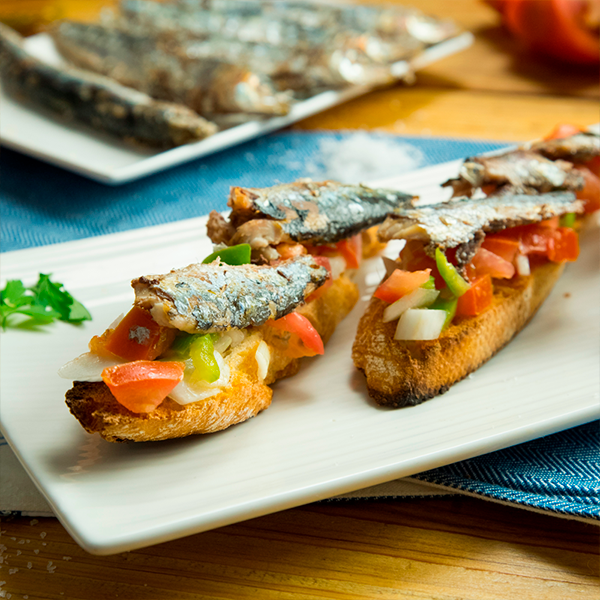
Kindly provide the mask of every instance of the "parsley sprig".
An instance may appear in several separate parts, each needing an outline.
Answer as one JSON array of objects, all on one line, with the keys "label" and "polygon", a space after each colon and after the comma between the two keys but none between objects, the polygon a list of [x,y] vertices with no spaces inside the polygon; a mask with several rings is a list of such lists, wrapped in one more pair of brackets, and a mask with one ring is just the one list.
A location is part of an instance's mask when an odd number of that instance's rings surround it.
[{"label": "parsley sprig", "polygon": [[64,288],[63,284],[51,281],[50,275],[40,274],[37,283],[31,287],[25,287],[21,280],[9,280],[0,294],[0,322],[3,329],[10,326],[15,326],[23,321],[10,318],[14,315],[22,315],[29,318],[28,324],[37,325],[44,325],[56,320],[65,321],[71,323],[79,323],[92,318],[88,310],[69,293]]}]

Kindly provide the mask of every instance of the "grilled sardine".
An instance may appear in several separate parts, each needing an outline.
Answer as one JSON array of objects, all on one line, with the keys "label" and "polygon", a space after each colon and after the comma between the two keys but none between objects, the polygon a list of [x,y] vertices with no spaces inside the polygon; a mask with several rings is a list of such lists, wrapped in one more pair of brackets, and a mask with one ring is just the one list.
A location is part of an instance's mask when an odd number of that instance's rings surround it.
[{"label": "grilled sardine", "polygon": [[568,137],[537,142],[530,145],[530,149],[552,160],[562,159],[578,163],[584,163],[600,155],[600,135],[589,132],[581,132]]},{"label": "grilled sardine", "polygon": [[145,94],[123,86],[110,79],[77,69],[54,67],[34,57],[24,48],[21,35],[0,23],[0,71],[7,90],[17,96],[28,99],[62,117],[80,122],[115,135],[124,140],[162,148],[166,148],[200,140],[217,132],[216,126],[186,107],[156,100]]},{"label": "grilled sardine", "polygon": [[136,279],[132,283],[136,296],[136,305],[148,309],[159,324],[191,333],[223,331],[261,325],[270,319],[278,319],[291,312],[305,301],[307,297],[328,279],[328,271],[317,264],[311,256],[303,256],[293,260],[284,261],[275,266],[240,265],[230,266],[216,262],[209,264],[193,264],[165,275],[147,276]]},{"label": "grilled sardine", "polygon": [[215,212],[211,213],[208,225],[208,232],[213,242],[228,244],[249,243],[255,251],[262,253],[269,261],[277,257],[267,251],[278,243],[305,242],[315,245],[333,243],[352,236],[381,222],[395,211],[410,205],[412,196],[394,190],[373,189],[360,185],[347,185],[331,181],[321,182],[302,180],[291,184],[285,184],[267,188],[232,188],[228,204],[232,209],[229,222]]},{"label": "grilled sardine", "polygon": [[212,57],[195,58],[170,51],[164,43],[149,36],[100,25],[64,21],[56,26],[51,33],[58,50],[70,61],[77,66],[110,77],[123,84],[141,91],[155,98],[183,104],[203,115],[238,112],[260,115],[286,115],[290,108],[289,95],[276,92],[270,80],[243,67]]},{"label": "grilled sardine", "polygon": [[512,195],[506,194],[478,200],[463,198],[444,203],[403,210],[387,218],[378,231],[380,239],[386,242],[393,239],[418,240],[424,242],[426,251],[433,257],[436,247],[445,250],[449,248],[457,248],[456,254],[458,265],[462,267],[468,263],[475,254],[484,237],[484,233],[496,232],[507,228],[534,223],[568,213],[583,213],[583,203],[570,192],[555,192],[539,195]]}]

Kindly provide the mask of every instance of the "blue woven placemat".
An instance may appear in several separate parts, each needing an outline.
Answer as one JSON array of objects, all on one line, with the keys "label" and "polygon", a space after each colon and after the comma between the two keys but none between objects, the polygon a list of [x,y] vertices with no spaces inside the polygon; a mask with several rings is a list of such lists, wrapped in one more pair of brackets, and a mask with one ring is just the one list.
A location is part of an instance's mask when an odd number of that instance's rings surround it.
[{"label": "blue woven placemat", "polygon": [[[423,167],[499,148],[505,144],[467,140],[372,135],[358,139],[354,133],[321,133],[287,132],[271,135],[121,187],[108,187],[3,148],[0,157],[0,181],[1,251],[6,251],[61,242],[159,224],[204,215],[212,209],[225,210],[230,184],[259,187],[285,182],[309,175],[317,178],[337,175],[327,170],[340,165],[333,154],[339,150],[339,159],[348,161],[350,171],[372,164],[373,180],[401,174],[403,168]],[[518,446],[415,475],[411,479],[438,486],[451,492],[458,491],[566,517],[600,521],[600,446],[598,421]],[[0,436],[0,460],[10,450]]]}]

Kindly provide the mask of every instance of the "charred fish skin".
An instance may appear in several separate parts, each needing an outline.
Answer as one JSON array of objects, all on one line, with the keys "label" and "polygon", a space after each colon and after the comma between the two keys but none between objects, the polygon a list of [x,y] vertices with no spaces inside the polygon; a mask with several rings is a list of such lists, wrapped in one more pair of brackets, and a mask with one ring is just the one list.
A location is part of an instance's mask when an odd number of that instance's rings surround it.
[{"label": "charred fish skin", "polygon": [[0,70],[6,87],[12,94],[29,100],[69,120],[74,120],[115,135],[125,141],[164,149],[201,140],[217,132],[216,126],[185,107],[155,100],[146,95],[118,84],[109,79],[76,69],[55,67],[47,64],[31,55],[23,46],[23,38],[10,28],[0,24]]},{"label": "charred fish skin", "polygon": [[578,191],[584,187],[584,178],[578,171],[574,169],[572,164],[561,160],[550,160],[531,150],[521,148],[495,156],[477,156],[466,159],[460,169],[458,178],[451,180],[442,185],[454,187],[455,196],[470,195],[474,190],[490,185],[494,186],[505,193],[529,193],[533,194],[546,193],[553,191]]},{"label": "charred fish skin", "polygon": [[551,160],[564,160],[571,161],[575,163],[585,163],[600,155],[600,135],[592,132],[580,132],[568,137],[536,142],[530,145],[530,149]]},{"label": "charred fish skin", "polygon": [[418,240],[424,243],[426,251],[433,256],[436,248],[442,249],[457,248],[457,259],[461,267],[467,264],[474,255],[486,234],[521,225],[536,223],[548,219],[570,213],[582,213],[584,204],[570,192],[554,192],[540,195],[512,195],[508,194],[484,198],[480,201],[464,198],[442,203],[404,210],[388,218],[379,228],[379,238],[385,242],[395,239]]},{"label": "charred fish skin", "polygon": [[284,184],[266,188],[232,188],[228,204],[232,209],[230,220],[236,229],[248,221],[265,219],[276,222],[288,239],[297,242],[309,241],[314,244],[333,243],[352,236],[372,226],[380,223],[390,214],[399,209],[410,205],[413,196],[395,190],[381,189],[372,189],[362,185],[352,185],[329,181],[321,182],[300,181],[290,184]]},{"label": "charred fish skin", "polygon": [[59,51],[74,64],[112,78],[121,83],[159,99],[183,104],[203,115],[238,112],[269,116],[288,114],[290,107],[290,99],[288,95],[277,92],[268,78],[251,72],[247,69],[215,57],[204,57],[196,58],[173,51],[169,48],[170,42],[139,31],[125,31],[112,26],[64,21],[52,29],[51,34]]},{"label": "charred fish skin", "polygon": [[312,257],[306,255],[271,266],[244,265],[230,266],[216,262],[209,264],[196,264],[162,275],[141,277],[132,282],[136,297],[135,304],[149,310],[159,324],[191,333],[209,333],[260,326],[270,319],[278,319],[290,313],[303,303],[308,295],[325,283],[329,275],[327,270],[316,263]]}]

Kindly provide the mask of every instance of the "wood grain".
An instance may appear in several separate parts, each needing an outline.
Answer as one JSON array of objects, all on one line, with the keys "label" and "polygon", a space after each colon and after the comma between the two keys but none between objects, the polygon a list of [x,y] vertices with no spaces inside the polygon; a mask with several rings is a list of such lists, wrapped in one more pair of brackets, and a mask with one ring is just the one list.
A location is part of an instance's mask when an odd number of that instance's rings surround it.
[{"label": "wood grain", "polygon": [[[3,517],[0,529],[0,598],[39,600],[214,600],[218,599],[303,600],[331,599],[534,600],[598,599],[599,595],[598,527],[461,497],[438,499],[412,499],[389,501],[350,501],[313,504],[133,552],[107,557],[94,557],[81,550],[55,518]],[[591,123],[600,120],[598,70],[571,68],[527,54],[502,28],[496,13],[479,0],[400,0],[405,4],[414,4],[431,13],[448,16],[476,35],[472,48],[420,71],[413,86],[399,85],[372,93],[297,124],[301,129],[367,129],[414,135],[452,136],[504,140],[525,140],[542,136],[557,122]],[[30,34],[58,17],[93,20],[102,6],[116,3],[103,0],[0,0],[0,19]]]},{"label": "wood grain", "polygon": [[433,500],[353,501],[314,504],[137,551],[106,557],[92,557],[79,548],[55,519],[6,518],[2,524],[2,579],[7,581],[1,589],[14,596],[65,600],[123,598],[128,600],[199,599],[332,599],[347,600],[360,598],[419,599],[561,600],[593,597],[598,585],[598,527],[460,497]]}]

